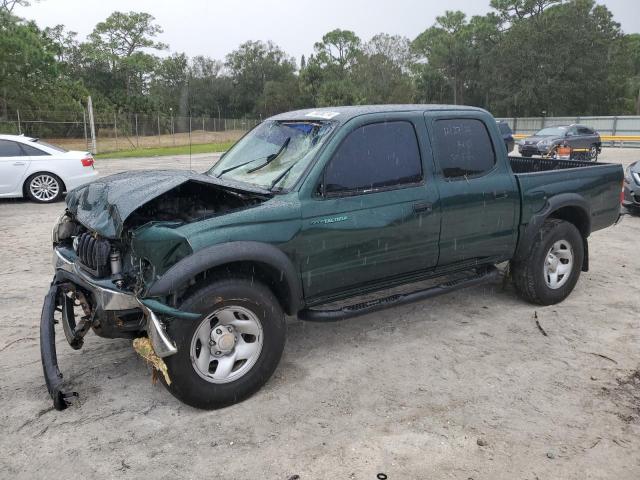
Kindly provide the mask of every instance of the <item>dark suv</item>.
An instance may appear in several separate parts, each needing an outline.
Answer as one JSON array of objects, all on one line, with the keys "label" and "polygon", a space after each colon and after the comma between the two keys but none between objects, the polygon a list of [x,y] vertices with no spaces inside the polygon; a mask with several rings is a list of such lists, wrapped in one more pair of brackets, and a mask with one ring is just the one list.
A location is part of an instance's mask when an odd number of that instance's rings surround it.
[{"label": "dark suv", "polygon": [[518,145],[519,153],[523,156],[532,156],[536,155],[547,156],[552,156],[556,148],[561,145],[569,146],[573,149],[588,149],[588,155],[591,160],[595,160],[601,150],[601,139],[599,133],[593,129],[584,125],[575,124],[564,126],[552,126],[543,128],[532,136],[526,138],[520,141]]}]

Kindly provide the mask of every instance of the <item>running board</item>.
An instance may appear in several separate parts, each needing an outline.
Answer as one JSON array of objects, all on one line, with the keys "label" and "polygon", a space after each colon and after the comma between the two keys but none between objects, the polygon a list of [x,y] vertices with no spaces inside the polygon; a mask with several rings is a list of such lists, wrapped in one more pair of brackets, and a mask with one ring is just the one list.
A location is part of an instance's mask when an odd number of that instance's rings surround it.
[{"label": "running board", "polygon": [[447,282],[425,289],[403,294],[396,294],[386,297],[368,301],[336,309],[321,310],[315,309],[304,309],[298,313],[298,318],[305,321],[326,322],[337,321],[355,317],[388,308],[415,302],[423,300],[461,289],[485,283],[494,279],[498,276],[498,272],[497,267],[491,266],[469,277]]}]

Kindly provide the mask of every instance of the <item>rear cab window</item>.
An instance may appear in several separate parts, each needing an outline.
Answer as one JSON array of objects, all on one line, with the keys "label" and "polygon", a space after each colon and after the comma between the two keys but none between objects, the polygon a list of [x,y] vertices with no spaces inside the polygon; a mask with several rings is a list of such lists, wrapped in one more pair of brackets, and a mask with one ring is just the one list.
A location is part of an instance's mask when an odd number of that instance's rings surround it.
[{"label": "rear cab window", "polygon": [[373,191],[397,188],[422,182],[423,178],[422,162],[417,137],[412,123],[402,120],[369,124],[359,127],[349,134],[339,146],[328,165],[324,177],[325,193],[329,195],[344,195],[366,193]]},{"label": "rear cab window", "polygon": [[436,162],[443,176],[449,179],[476,177],[484,175],[493,169],[496,163],[496,154],[488,131],[482,120],[466,118],[457,118],[455,119],[442,119],[434,121],[434,141]]}]

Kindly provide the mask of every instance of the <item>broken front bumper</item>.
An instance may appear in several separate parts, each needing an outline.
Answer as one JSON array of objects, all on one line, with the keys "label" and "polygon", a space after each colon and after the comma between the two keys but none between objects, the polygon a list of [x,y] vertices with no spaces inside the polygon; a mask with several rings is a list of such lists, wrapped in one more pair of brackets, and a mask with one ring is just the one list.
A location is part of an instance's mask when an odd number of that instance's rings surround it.
[{"label": "broken front bumper", "polygon": [[90,295],[94,315],[124,311],[139,310],[144,314],[147,334],[157,356],[162,358],[178,353],[175,343],[168,335],[160,316],[183,318],[199,318],[200,315],[177,310],[153,299],[140,299],[132,293],[118,288],[110,280],[95,279],[81,269],[75,260],[75,253],[70,249],[62,247],[55,247],[53,255],[55,275],[45,299],[41,315],[40,332],[41,357],[46,384],[56,409],[64,410],[78,393],[66,391],[64,387],[63,376],[58,368],[55,341],[55,311],[62,307],[65,286],[71,285],[79,287]]}]

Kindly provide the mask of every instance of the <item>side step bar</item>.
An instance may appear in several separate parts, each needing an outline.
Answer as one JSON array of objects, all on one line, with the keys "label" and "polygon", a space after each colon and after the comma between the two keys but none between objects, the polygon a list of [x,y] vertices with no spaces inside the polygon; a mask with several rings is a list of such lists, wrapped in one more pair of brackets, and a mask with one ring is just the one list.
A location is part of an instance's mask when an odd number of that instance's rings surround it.
[{"label": "side step bar", "polygon": [[343,320],[366,314],[387,308],[419,301],[461,289],[485,283],[494,279],[498,276],[498,271],[495,266],[491,266],[478,271],[475,275],[460,279],[447,282],[425,289],[403,294],[395,294],[390,296],[336,309],[323,310],[317,309],[304,309],[298,313],[298,318],[305,321],[326,322]]}]

